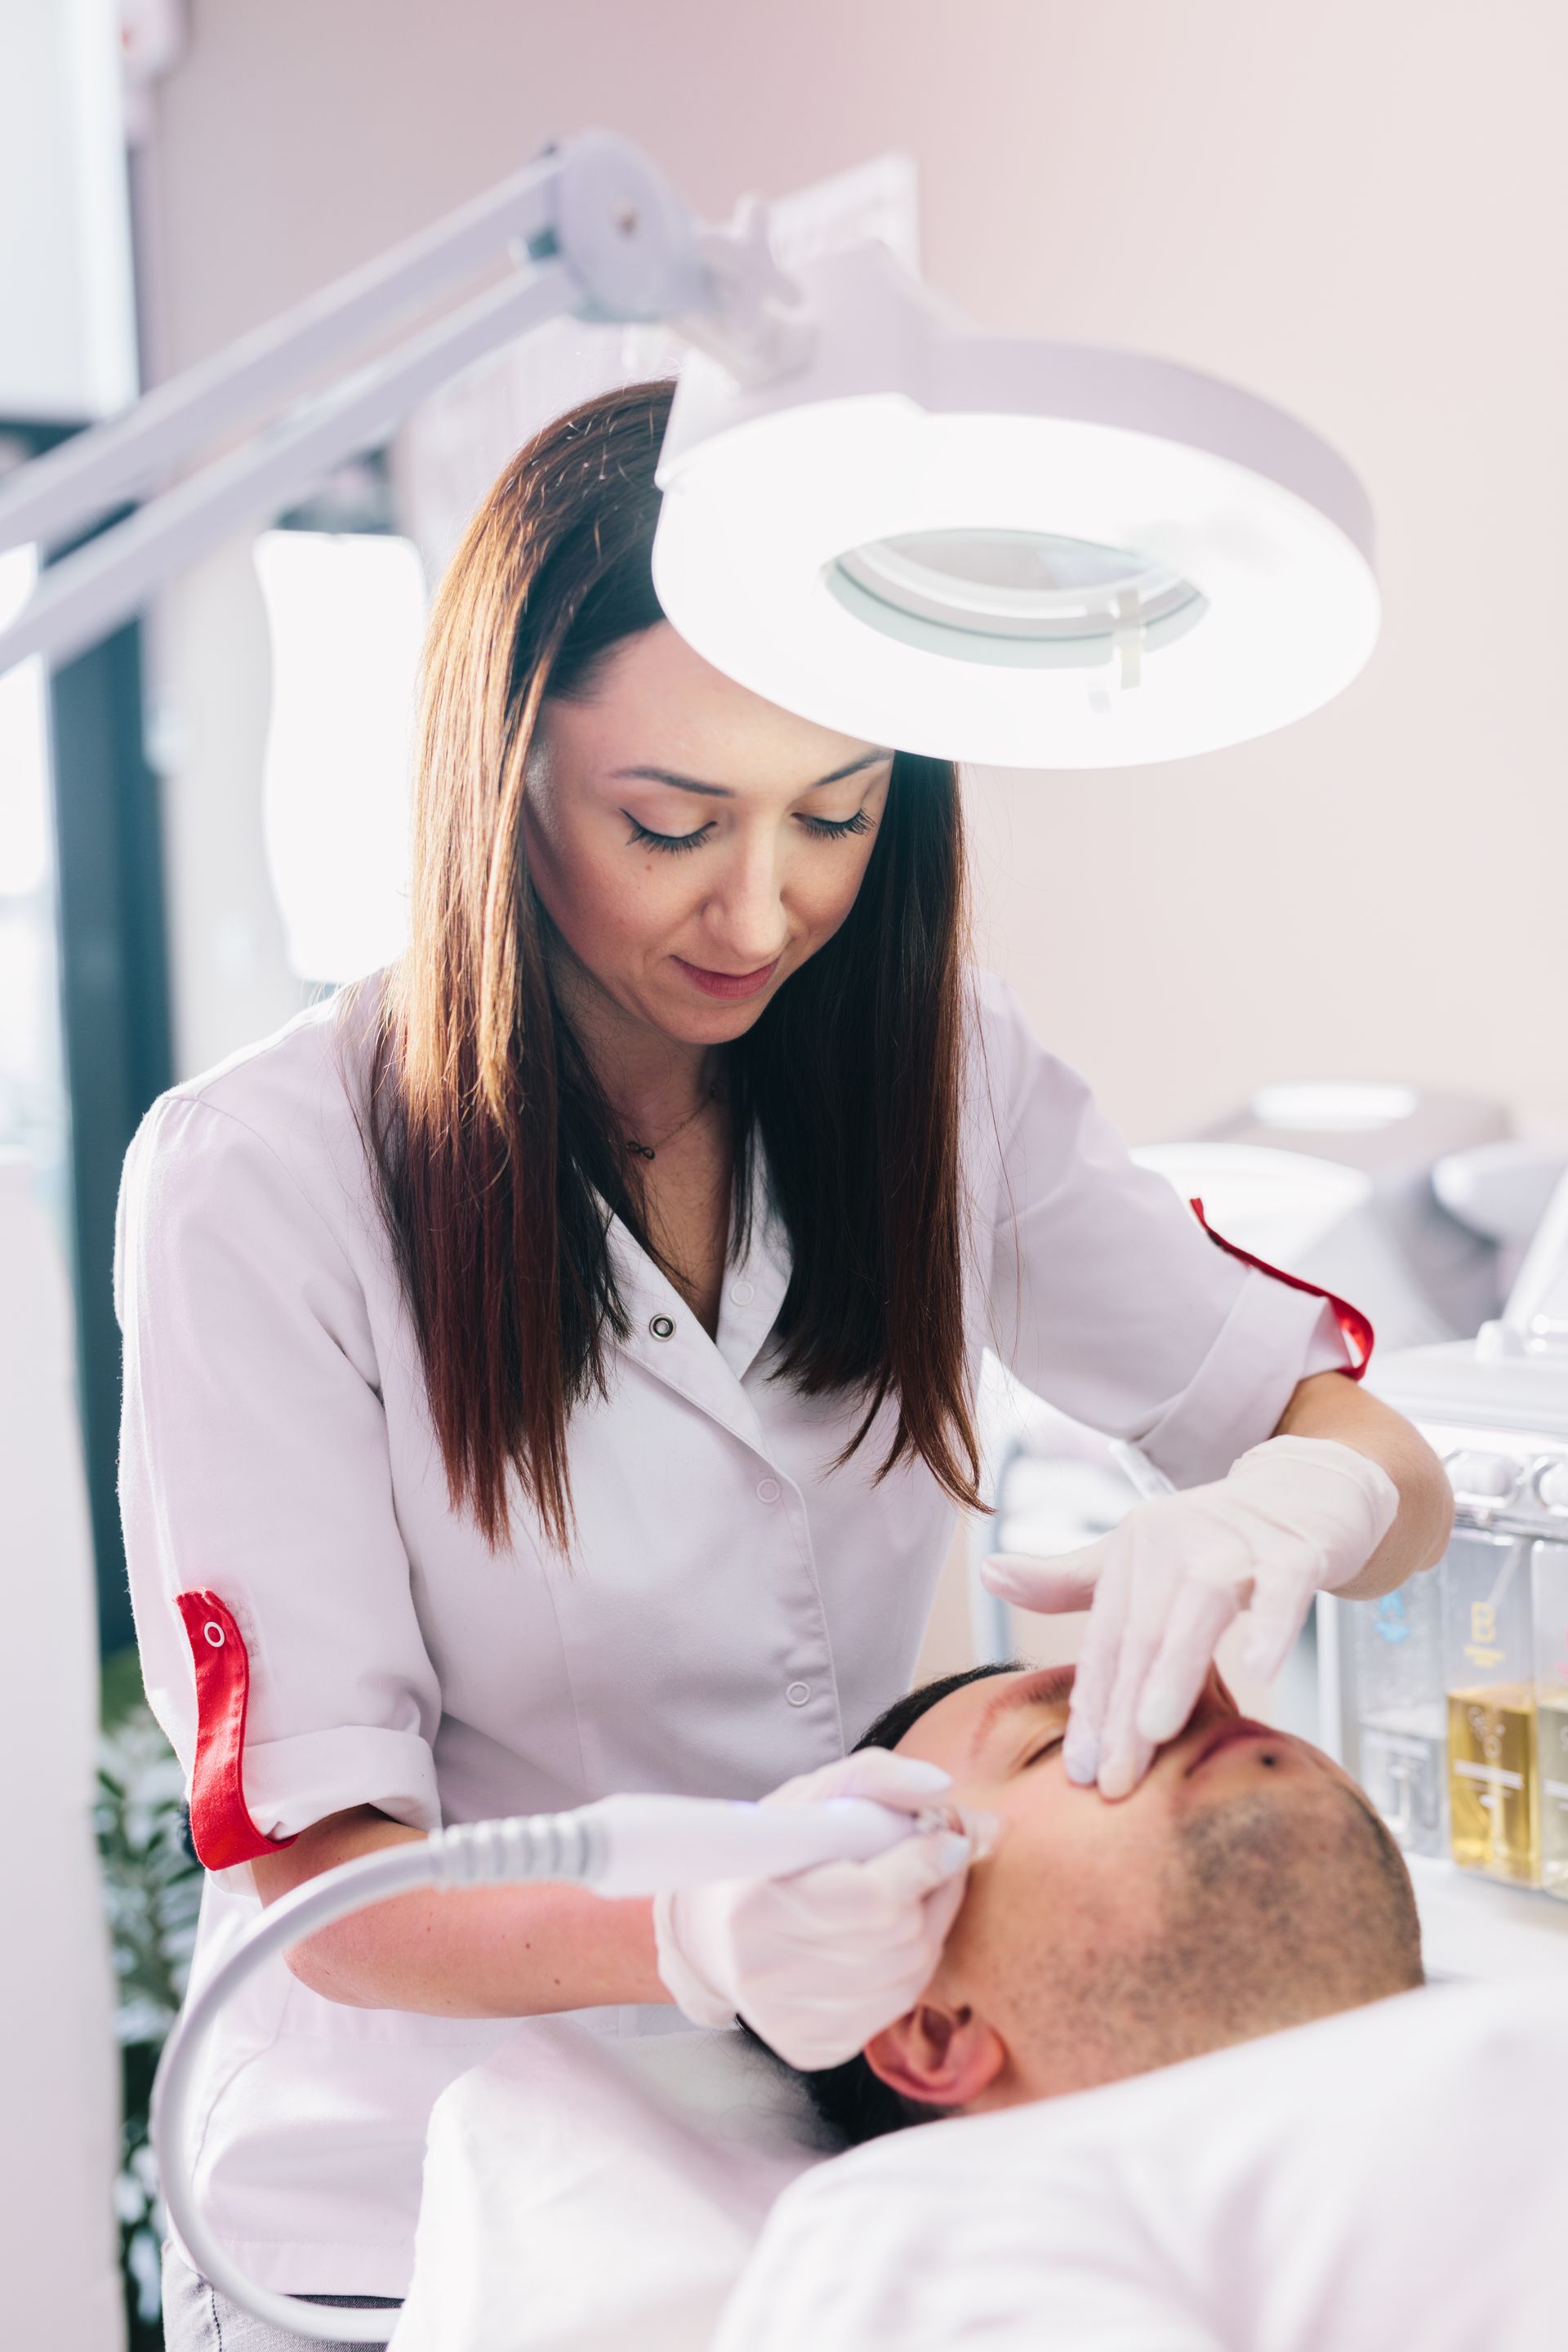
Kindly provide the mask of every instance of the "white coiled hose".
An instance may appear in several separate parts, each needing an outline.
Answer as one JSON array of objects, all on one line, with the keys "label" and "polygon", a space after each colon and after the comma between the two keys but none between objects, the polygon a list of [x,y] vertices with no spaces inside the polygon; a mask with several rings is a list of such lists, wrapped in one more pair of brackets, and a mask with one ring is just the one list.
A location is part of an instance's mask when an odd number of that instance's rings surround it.
[{"label": "white coiled hose", "polygon": [[458,1887],[532,1881],[583,1885],[607,1897],[648,1895],[714,1880],[786,1877],[827,1861],[866,1861],[910,1835],[950,1822],[965,1826],[961,1811],[910,1815],[857,1797],[784,1806],[649,1795],[621,1795],[572,1811],[461,1825],[355,1859],[309,1880],[266,1909],[190,2000],[165,2046],[154,2095],[152,2137],[164,2198],[174,2228],[201,2275],[232,2300],[278,2328],[335,2342],[382,2342],[389,2330],[387,2313],[317,2305],[250,2282],[206,2226],[186,2165],[189,2112],[201,2053],[215,2018],[243,1979],[269,1959],[362,1908],[428,1885]]}]

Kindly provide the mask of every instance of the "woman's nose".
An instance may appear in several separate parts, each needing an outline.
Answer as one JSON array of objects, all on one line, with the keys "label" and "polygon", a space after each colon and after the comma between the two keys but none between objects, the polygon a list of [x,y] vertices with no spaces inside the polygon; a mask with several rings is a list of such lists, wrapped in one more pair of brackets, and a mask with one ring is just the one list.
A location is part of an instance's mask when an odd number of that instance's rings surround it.
[{"label": "woman's nose", "polygon": [[724,950],[727,969],[752,971],[776,959],[786,943],[788,933],[778,861],[772,842],[739,843],[704,910],[705,925],[717,949]]}]

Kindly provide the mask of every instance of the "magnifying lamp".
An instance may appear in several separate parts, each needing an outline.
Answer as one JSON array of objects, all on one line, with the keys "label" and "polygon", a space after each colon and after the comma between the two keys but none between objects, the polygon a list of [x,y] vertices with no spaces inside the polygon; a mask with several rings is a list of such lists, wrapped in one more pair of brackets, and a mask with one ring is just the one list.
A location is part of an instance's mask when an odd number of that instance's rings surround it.
[{"label": "magnifying lamp", "polygon": [[[1369,657],[1379,625],[1370,506],[1355,475],[1322,439],[1273,406],[1201,373],[1129,352],[982,333],[941,302],[879,243],[851,245],[785,276],[769,250],[763,208],[752,202],[722,230],[699,224],[652,164],[619,138],[587,131],[409,245],[26,468],[0,498],[0,546],[60,538],[128,497],[156,491],[139,510],[46,572],[27,610],[0,634],[0,669],[30,654],[60,661],[116,625],[222,534],[275,513],[342,458],[378,441],[437,385],[549,317],[669,321],[689,343],[658,468],[664,501],[653,553],[655,585],[668,619],[703,657],[766,698],[839,731],[933,757],[1028,768],[1124,766],[1188,756],[1283,727],[1338,694]],[[513,267],[476,298],[321,388],[322,368],[508,253]],[[319,387],[248,440],[187,473],[194,454],[303,380]]]},{"label": "magnifying lamp", "polygon": [[946,317],[886,248],[866,243],[799,271],[817,339],[805,363],[763,384],[744,385],[700,353],[684,366],[659,465],[664,504],[652,563],[661,606],[696,651],[758,694],[845,733],[935,756],[1003,766],[1089,768],[1176,759],[1268,732],[1321,706],[1352,680],[1372,652],[1379,620],[1370,506],[1355,476],[1323,441],[1276,408],[1203,374],[1131,353],[981,334]]}]

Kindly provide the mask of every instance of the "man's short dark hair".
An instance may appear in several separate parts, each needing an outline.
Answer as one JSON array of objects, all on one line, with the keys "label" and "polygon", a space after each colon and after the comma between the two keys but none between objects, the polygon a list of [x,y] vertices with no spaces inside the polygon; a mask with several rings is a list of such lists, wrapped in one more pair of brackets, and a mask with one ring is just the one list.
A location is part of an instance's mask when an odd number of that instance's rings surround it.
[{"label": "man's short dark hair", "polygon": [[[837,2150],[921,2123],[937,2120],[944,2110],[906,2099],[879,2077],[861,2053],[838,2065],[814,2071],[789,2069],[805,2087],[829,2146]],[[882,1712],[855,1744],[855,1753],[868,1748],[893,1748],[923,1716],[952,1693],[986,1678],[1024,1670],[1019,1661],[984,1664],[936,1679],[908,1693]]]}]

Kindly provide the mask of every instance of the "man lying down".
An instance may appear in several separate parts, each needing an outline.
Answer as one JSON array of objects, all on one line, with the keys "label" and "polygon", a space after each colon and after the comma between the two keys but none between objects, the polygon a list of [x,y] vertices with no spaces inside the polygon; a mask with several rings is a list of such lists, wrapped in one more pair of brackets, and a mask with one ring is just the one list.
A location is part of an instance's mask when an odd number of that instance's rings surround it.
[{"label": "man lying down", "polygon": [[931,1759],[952,1772],[955,1799],[1004,1817],[995,1852],[977,1866],[937,1969],[916,2005],[846,2065],[803,2078],[850,2152],[809,2172],[779,2200],[719,2334],[714,2352],[926,2352],[958,2345],[1089,2352],[1530,2352],[1563,2344],[1562,2116],[1568,2090],[1568,1995],[1556,1985],[1418,1991],[1423,1975],[1415,1907],[1404,1861],[1359,1788],[1301,1739],[1241,1718],[1218,1676],[1134,1795],[1114,1806],[1068,1780],[1059,1758],[1072,1674],[991,1668],[930,1685],[889,1710],[862,1742]]}]

